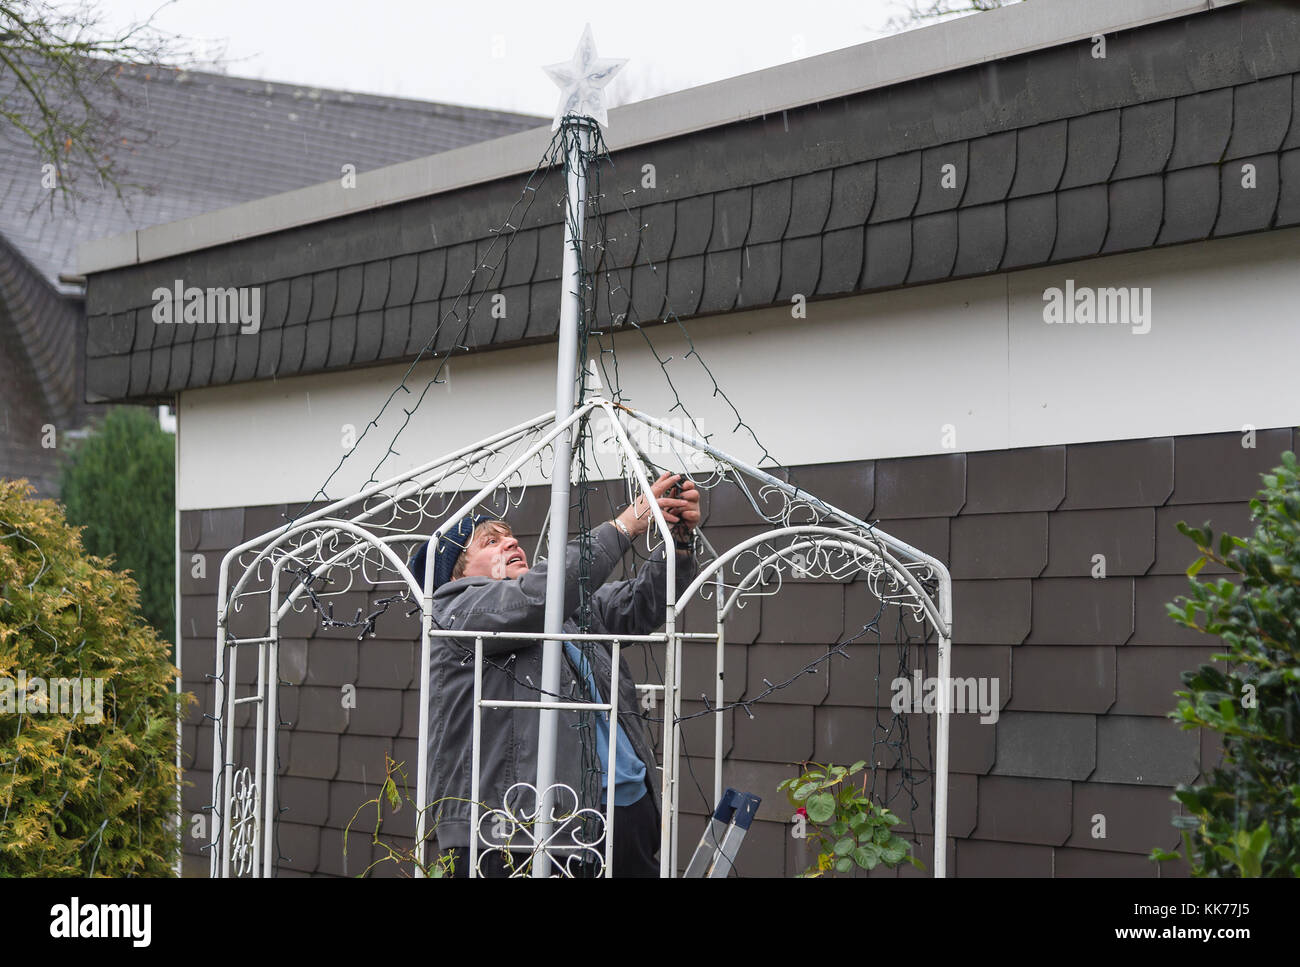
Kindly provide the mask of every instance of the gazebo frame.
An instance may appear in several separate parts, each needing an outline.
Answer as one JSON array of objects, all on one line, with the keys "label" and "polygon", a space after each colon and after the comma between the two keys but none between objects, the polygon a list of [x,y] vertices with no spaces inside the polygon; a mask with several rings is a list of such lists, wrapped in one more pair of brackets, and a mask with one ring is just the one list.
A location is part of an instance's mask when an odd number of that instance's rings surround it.
[{"label": "gazebo frame", "polygon": [[[564,785],[539,791],[523,783],[517,798],[573,795],[574,809],[544,825],[508,792],[504,804],[480,804],[480,729],[483,711],[494,708],[585,709],[617,717],[619,648],[634,641],[665,645],[664,682],[637,686],[663,695],[661,877],[678,870],[682,645],[689,640],[715,643],[717,709],[723,708],[725,621],[752,596],[777,593],[785,579],[804,577],[842,579],[863,576],[880,602],[905,608],[936,632],[939,694],[935,762],[933,875],[945,876],[952,607],[951,577],[942,562],[798,488],[658,419],[610,400],[590,397],[559,422],[552,411],[368,488],[236,547],[223,557],[219,578],[214,681],[211,876],[273,876],[280,626],[287,613],[317,603],[312,584],[345,570],[348,590],[359,573],[365,586],[394,588],[394,596],[420,602],[420,695],[415,874],[425,871],[426,814],[430,799],[428,759],[430,657],[437,638],[473,640],[475,657],[470,874],[478,874],[481,854],[502,847],[501,835],[486,835],[487,820],[513,845],[547,855],[561,874],[572,873],[574,861],[590,863],[612,875],[613,805],[606,806],[601,835],[587,842],[572,817],[598,816]],[[510,632],[510,639],[608,641],[613,653],[610,703],[484,701],[482,695],[483,642],[491,633],[443,631],[433,624],[430,584],[434,555],[427,555],[426,574],[412,574],[406,562],[417,545],[438,538],[464,516],[494,500],[516,504],[527,473],[544,472],[556,438],[597,419],[606,418],[630,497],[650,490],[652,462],[628,429],[655,435],[705,470],[683,467],[706,489],[726,481],[737,485],[768,530],[718,554],[699,530],[705,553],[697,575],[678,598],[674,554],[666,554],[666,605],[662,632],[643,636],[552,635]],[[235,721],[238,706],[252,705],[255,721],[254,764],[236,768]],[[696,597],[715,600],[716,631],[688,633],[681,629],[686,608]],[[237,659],[246,649],[257,652],[256,688],[239,696]],[[715,713],[713,797],[722,797],[723,718]],[[651,538],[672,544],[670,526],[653,500]],[[610,730],[606,763],[614,763],[617,730]],[[416,532],[436,519],[433,533]],[[449,499],[471,490],[468,500]]]}]

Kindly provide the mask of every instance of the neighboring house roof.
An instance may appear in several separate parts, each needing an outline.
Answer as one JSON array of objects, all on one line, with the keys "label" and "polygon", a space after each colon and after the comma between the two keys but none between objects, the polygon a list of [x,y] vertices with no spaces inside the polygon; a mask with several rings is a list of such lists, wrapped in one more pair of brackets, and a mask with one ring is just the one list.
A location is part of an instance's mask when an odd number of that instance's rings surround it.
[{"label": "neighboring house roof", "polygon": [[[74,333],[84,338],[84,319],[80,299],[62,297],[9,240],[0,233],[0,330],[4,331],[4,351],[0,356],[7,363],[6,370],[33,380],[31,401],[43,406],[48,416],[66,428],[80,406],[75,359],[85,350],[73,337]],[[17,358],[26,361],[24,366],[11,365]]]},{"label": "neighboring house roof", "polygon": [[113,109],[130,116],[131,127],[149,132],[147,144],[124,148],[114,161],[122,167],[122,182],[149,186],[152,192],[129,191],[126,210],[110,189],[100,189],[83,175],[77,186],[90,196],[71,213],[39,204],[46,193],[40,186],[40,162],[33,144],[17,130],[0,131],[0,232],[54,285],[60,273],[75,273],[75,249],[86,241],[181,219],[341,177],[342,166],[350,162],[361,172],[535,127],[546,121],[536,116],[362,94],[170,68],[124,66],[116,80],[125,100],[113,100]]},{"label": "neighboring house roof", "polygon": [[30,477],[42,493],[56,493],[58,451],[41,445],[46,424],[62,432],[85,423],[84,365],[85,320],[80,287],[59,282],[60,274],[75,273],[75,250],[87,241],[176,220],[340,177],[345,163],[361,172],[543,125],[542,117],[251,80],[215,74],[123,65],[116,79],[122,98],[95,91],[132,131],[146,132],[147,143],[123,147],[115,158],[122,184],[147,186],[149,191],[126,188],[125,206],[113,191],[83,173],[75,186],[84,196],[71,209],[58,199],[51,208],[47,191],[41,187],[41,160],[32,142],[15,127],[0,127],[0,367],[7,375],[0,392],[0,475]]},{"label": "neighboring house roof", "polygon": [[85,320],[79,300],[60,297],[14,248],[0,236],[0,387],[0,477],[28,479],[40,495],[51,496],[58,493],[59,462],[58,435],[81,424],[77,378],[83,374]]},{"label": "neighboring house roof", "polygon": [[[1091,41],[1077,40],[615,151],[600,188],[609,199],[632,198],[632,217],[610,218],[600,271],[619,271],[637,318],[652,322],[671,307],[680,317],[789,302],[792,295],[839,296],[1300,224],[1300,8],[1257,2],[1204,10],[1108,34],[1105,58],[1093,58]],[[433,336],[436,351],[454,350],[459,326],[437,327],[522,192],[523,178],[513,176],[322,221],[298,219],[287,200],[281,212],[292,227],[195,251],[178,243],[176,254],[89,275],[88,392],[100,399],[159,399],[184,389],[409,359]],[[478,274],[471,289],[504,292],[511,311],[501,320],[479,313],[463,346],[480,348],[552,338],[558,321],[562,227],[558,179],[551,180],[519,227],[499,276]],[[244,336],[231,327],[152,324],[153,290],[183,276],[189,286],[264,286],[262,331]],[[1065,5],[1038,0],[981,17],[1040,18]],[[635,193],[645,164],[656,166],[659,188]],[[1254,164],[1257,188],[1243,189],[1241,164]],[[941,188],[942,166],[954,165],[957,189]],[[597,306],[602,319],[627,310],[627,295],[620,304]],[[228,226],[233,212],[192,227]]]}]

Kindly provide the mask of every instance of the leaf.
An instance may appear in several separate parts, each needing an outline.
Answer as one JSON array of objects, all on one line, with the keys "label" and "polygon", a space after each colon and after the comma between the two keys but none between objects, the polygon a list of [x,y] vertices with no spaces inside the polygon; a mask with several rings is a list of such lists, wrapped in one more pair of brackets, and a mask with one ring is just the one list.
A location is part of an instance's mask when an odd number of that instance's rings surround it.
[{"label": "leaf", "polygon": [[1249,876],[1256,877],[1261,875],[1264,856],[1268,850],[1271,838],[1271,833],[1267,822],[1263,822],[1249,837],[1247,848],[1249,858],[1247,868]]},{"label": "leaf", "polygon": [[872,870],[879,863],[879,854],[871,849],[864,847],[860,847],[852,853],[855,862],[860,866],[868,870]]},{"label": "leaf", "polygon": [[846,836],[837,841],[833,847],[833,851],[836,856],[846,856],[857,847],[854,838]]},{"label": "leaf", "polygon": [[830,793],[820,792],[808,798],[806,805],[809,818],[812,822],[820,824],[829,820],[835,811],[835,799]]},{"label": "leaf", "polygon": [[1201,556],[1187,568],[1186,573],[1189,578],[1195,578],[1198,573],[1205,567],[1208,562],[1208,557]]},{"label": "leaf", "polygon": [[894,865],[901,861],[908,853],[907,847],[903,846],[891,845],[881,850],[881,857],[888,865]]},{"label": "leaf", "polygon": [[817,788],[817,783],[813,782],[806,782],[795,789],[792,795],[794,800],[800,802],[806,800]]},{"label": "leaf", "polygon": [[846,856],[839,859],[835,862],[835,871],[842,873],[846,873],[851,871],[853,866],[853,862],[851,858]]},{"label": "leaf", "polygon": [[850,767],[849,772],[851,774],[855,774],[861,771],[866,765],[866,760],[859,760]]}]

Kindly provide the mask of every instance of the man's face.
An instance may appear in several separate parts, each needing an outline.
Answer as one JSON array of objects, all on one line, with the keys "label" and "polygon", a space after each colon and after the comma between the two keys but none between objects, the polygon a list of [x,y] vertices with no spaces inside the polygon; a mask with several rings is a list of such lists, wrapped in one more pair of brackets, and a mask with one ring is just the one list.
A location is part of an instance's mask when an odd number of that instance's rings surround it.
[{"label": "man's face", "polygon": [[490,524],[479,528],[470,544],[463,553],[465,564],[463,576],[483,576],[498,580],[517,578],[529,570],[525,553],[515,538],[504,525]]}]

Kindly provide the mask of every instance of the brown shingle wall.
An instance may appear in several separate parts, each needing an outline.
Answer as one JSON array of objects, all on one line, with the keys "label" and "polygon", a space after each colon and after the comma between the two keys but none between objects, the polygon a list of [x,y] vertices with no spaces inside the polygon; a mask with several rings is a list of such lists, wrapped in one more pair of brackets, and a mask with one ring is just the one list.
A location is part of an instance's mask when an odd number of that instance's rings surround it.
[{"label": "brown shingle wall", "polygon": [[[985,725],[972,713],[952,716],[948,867],[955,876],[1186,876],[1183,863],[1154,865],[1145,858],[1153,847],[1175,848],[1173,786],[1205,774],[1220,754],[1216,736],[1183,732],[1164,715],[1174,707],[1180,672],[1209,659],[1217,643],[1178,627],[1164,614],[1164,604],[1183,592],[1194,549],[1174,528],[1178,519],[1248,533],[1248,500],[1283,451],[1298,445],[1291,428],[1258,431],[1254,450],[1233,433],[854,463],[800,469],[797,482],[832,503],[854,510],[947,562],[954,575],[954,676],[998,678],[1000,717]],[[418,695],[418,621],[391,610],[364,642],[347,629],[318,630],[310,613],[284,623],[280,699],[284,728],[279,740],[282,874],[355,875],[383,854],[370,845],[374,806],[352,821],[359,806],[379,793],[385,753],[406,762],[414,798]],[[737,865],[743,876],[790,876],[807,866],[807,844],[790,837],[788,809],[776,786],[801,758],[845,762],[870,756],[879,763],[878,788],[896,792],[905,767],[917,778],[914,809],[899,797],[892,805],[919,837],[927,866],[932,845],[930,750],[934,721],[923,714],[904,714],[913,760],[901,761],[896,743],[871,741],[876,723],[890,724],[890,681],[897,673],[896,614],[883,615],[880,673],[873,637],[849,645],[850,661],[837,658],[752,707],[724,713],[724,783],[764,798]],[[827,643],[857,633],[878,609],[864,582],[788,581],[780,595],[750,602],[728,626],[727,701],[750,698],[825,652]],[[223,551],[274,526],[283,506],[182,513],[184,670],[186,686],[210,704],[217,573]],[[712,785],[712,720],[706,715],[684,727],[688,764],[681,791],[683,861],[697,842]],[[184,729],[187,816],[208,805],[212,733],[196,711]],[[683,712],[700,711],[699,693],[712,694],[712,645],[687,644]],[[719,547],[753,532],[732,494],[712,494],[708,532]],[[396,845],[410,844],[414,813],[384,810],[383,835]],[[902,667],[936,670],[935,649],[909,646]],[[347,618],[377,595],[354,586],[335,606]],[[198,840],[188,841],[186,870],[205,876]],[[656,661],[632,651],[633,675],[649,677]],[[691,610],[687,630],[706,630],[707,609]],[[191,577],[193,554],[205,555],[206,578]],[[343,708],[341,689],[356,688],[356,708]],[[1106,577],[1092,577],[1098,554],[1105,556]],[[538,530],[530,512],[519,531]],[[871,876],[914,875],[910,868]],[[238,679],[253,681],[245,662]],[[251,756],[251,734],[239,739]]]}]

